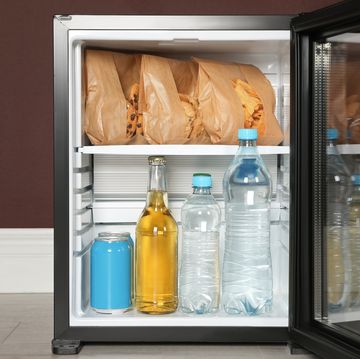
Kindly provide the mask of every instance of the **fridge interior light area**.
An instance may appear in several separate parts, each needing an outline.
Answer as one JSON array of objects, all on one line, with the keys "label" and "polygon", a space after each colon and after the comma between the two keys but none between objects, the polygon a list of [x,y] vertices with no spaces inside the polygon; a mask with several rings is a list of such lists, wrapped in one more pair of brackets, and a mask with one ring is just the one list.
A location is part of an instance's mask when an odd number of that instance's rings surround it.
[{"label": "fridge interior light area", "polygon": [[[69,326],[103,327],[120,326],[206,327],[288,327],[289,276],[289,164],[290,60],[290,30],[112,30],[109,23],[109,29],[95,30],[70,30],[68,39],[69,83],[69,233]],[[121,315],[110,315],[95,313],[90,307],[90,250],[92,242],[100,231],[130,232],[135,242],[135,225],[145,204],[148,175],[147,156],[152,155],[165,155],[167,160],[167,180],[170,208],[179,226],[179,263],[181,259],[181,207],[185,198],[192,192],[191,183],[192,174],[196,172],[210,173],[213,177],[213,192],[222,209],[221,246],[220,258],[222,258],[224,239],[224,206],[222,192],[222,178],[237,150],[237,145],[145,145],[91,146],[84,132],[85,92],[84,50],[91,48],[133,53],[145,53],[182,59],[188,59],[193,56],[254,65],[260,68],[272,84],[276,97],[275,114],[284,133],[284,144],[277,146],[260,146],[259,150],[271,174],[273,185],[271,209],[271,251],[273,271],[273,307],[271,313],[250,317],[228,315],[223,310],[211,315],[188,315],[178,311],[170,315],[152,316],[138,313],[135,309]],[[71,21],[77,21],[76,15]]]}]

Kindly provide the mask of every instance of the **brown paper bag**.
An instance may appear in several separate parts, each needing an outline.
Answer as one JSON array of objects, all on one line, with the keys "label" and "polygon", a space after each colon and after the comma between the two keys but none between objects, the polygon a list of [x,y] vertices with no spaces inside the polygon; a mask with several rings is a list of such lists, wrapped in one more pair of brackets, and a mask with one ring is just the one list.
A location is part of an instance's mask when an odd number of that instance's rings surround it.
[{"label": "brown paper bag", "polygon": [[198,92],[199,108],[203,124],[213,143],[218,144],[238,144],[237,134],[238,129],[243,127],[244,120],[241,100],[236,94],[233,88],[232,81],[237,78],[245,79],[237,64],[221,63],[205,59],[193,58],[199,65]]},{"label": "brown paper bag", "polygon": [[182,61],[147,55],[144,55],[142,59],[140,89],[140,101],[142,105],[141,109],[143,114],[144,122],[144,134],[147,141],[152,144],[182,144],[190,142],[197,111],[196,106],[195,96],[196,67],[187,61]]},{"label": "brown paper bag", "polygon": [[237,79],[233,81],[233,86],[236,93],[239,96],[242,103],[244,118],[244,128],[257,129],[258,133],[258,137],[261,138],[264,136],[266,127],[265,123],[265,119],[264,106],[262,101],[260,97],[252,86],[248,82]]},{"label": "brown paper bag", "polygon": [[279,123],[274,115],[276,100],[274,90],[270,82],[258,68],[252,65],[239,64],[240,69],[249,85],[254,89],[261,100],[263,105],[265,130],[259,133],[258,145],[278,145],[283,141],[284,137]]},{"label": "brown paper bag", "polygon": [[[348,61],[346,65],[346,114],[345,119],[347,127],[347,132],[348,142],[355,144],[360,144],[360,61],[352,60],[354,61]],[[360,49],[359,45],[356,46]]]},{"label": "brown paper bag", "polygon": [[189,144],[210,144],[211,142],[210,137],[206,131],[203,124],[201,114],[199,110],[199,103],[197,96],[198,64],[192,61],[186,61],[171,59],[167,59],[174,79],[181,103],[188,121],[188,126],[186,133],[189,133],[186,143]]},{"label": "brown paper bag", "polygon": [[185,94],[192,97],[196,97],[196,90],[198,71],[198,65],[192,61],[176,60],[178,59],[168,58],[167,62],[170,68],[178,93]]},{"label": "brown paper bag", "polygon": [[130,90],[133,84],[138,82],[138,85],[140,81],[141,59],[142,56],[137,54],[133,55],[120,53],[115,53],[114,51],[113,55],[114,61],[118,75],[124,94],[127,99],[130,97]]},{"label": "brown paper bag", "polygon": [[118,53],[114,53],[114,60],[123,91],[128,102],[127,105],[127,125],[126,136],[131,139],[134,143],[140,143],[145,142],[143,130],[143,116],[139,109],[139,89],[141,65],[141,55],[133,55]]},{"label": "brown paper bag", "polygon": [[[322,115],[323,119],[326,123],[328,128],[336,128],[339,134],[338,143],[345,143],[347,140],[347,134],[348,122],[346,119],[346,65],[344,56],[346,49],[344,48],[344,44],[339,43],[332,45],[331,50],[330,73],[325,82],[323,91],[326,91],[327,95],[323,100],[326,101],[326,110]],[[318,96],[324,96],[321,92]]]},{"label": "brown paper bag", "polygon": [[[128,102],[126,97],[129,93],[132,81],[140,81],[140,72],[135,70],[140,68],[139,62],[140,60],[138,55],[127,55],[107,51],[91,50],[86,50],[85,57],[85,64],[87,84],[86,89],[85,114],[85,131],[92,143],[97,145],[138,143],[142,144],[146,142],[143,136],[137,135],[133,137],[127,137],[126,133],[128,122]],[[124,89],[121,82],[123,76]]]},{"label": "brown paper bag", "polygon": [[[254,66],[232,63],[224,63],[201,59],[196,58],[200,66],[199,75],[199,101],[205,127],[210,136],[213,143],[238,144],[237,133],[238,128],[248,127],[247,123],[248,117],[247,109],[252,107],[241,101],[245,98],[239,94],[240,87],[236,89],[242,82],[245,88],[240,89],[248,93],[253,93],[254,98],[252,99],[248,96],[249,101],[257,98],[263,112],[263,117],[260,127],[254,127],[259,129],[259,145],[278,145],[283,139],[283,135],[279,123],[274,115],[275,107],[275,95],[272,87],[270,83],[259,69]],[[255,110],[254,115],[258,114]]]}]

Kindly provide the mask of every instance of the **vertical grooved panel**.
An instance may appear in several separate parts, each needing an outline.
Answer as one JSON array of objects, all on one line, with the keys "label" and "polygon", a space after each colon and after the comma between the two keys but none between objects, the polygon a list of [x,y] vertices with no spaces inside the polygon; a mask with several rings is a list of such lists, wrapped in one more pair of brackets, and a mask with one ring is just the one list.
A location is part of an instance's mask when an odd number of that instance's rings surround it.
[{"label": "vertical grooved panel", "polygon": [[[128,156],[94,155],[94,180],[95,196],[97,199],[126,198],[133,197],[137,198],[145,196],[147,190],[148,172],[148,164],[146,156]],[[212,192],[217,195],[222,195],[222,185],[223,175],[234,157],[231,156],[168,156],[167,161],[167,183],[170,196],[183,197],[192,192],[191,184],[192,174],[196,172],[201,172],[210,173],[213,178],[213,188]],[[265,163],[270,172],[273,182],[273,191],[276,192],[277,188],[277,176],[278,164],[277,155],[268,155],[263,157]]]}]

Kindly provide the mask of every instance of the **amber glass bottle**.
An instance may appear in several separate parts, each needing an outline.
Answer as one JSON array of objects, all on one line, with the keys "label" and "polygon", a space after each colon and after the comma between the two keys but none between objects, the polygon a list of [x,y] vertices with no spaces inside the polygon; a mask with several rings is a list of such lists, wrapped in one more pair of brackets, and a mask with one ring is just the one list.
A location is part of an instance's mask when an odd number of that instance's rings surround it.
[{"label": "amber glass bottle", "polygon": [[177,284],[177,238],[178,234],[177,225],[168,208],[168,203],[166,187],[165,168],[166,161],[164,157],[157,156],[149,157],[149,182],[147,196],[147,201],[136,227],[136,244],[135,248],[136,274],[136,307],[141,312],[151,314],[162,314],[174,312],[176,310],[178,301]]}]

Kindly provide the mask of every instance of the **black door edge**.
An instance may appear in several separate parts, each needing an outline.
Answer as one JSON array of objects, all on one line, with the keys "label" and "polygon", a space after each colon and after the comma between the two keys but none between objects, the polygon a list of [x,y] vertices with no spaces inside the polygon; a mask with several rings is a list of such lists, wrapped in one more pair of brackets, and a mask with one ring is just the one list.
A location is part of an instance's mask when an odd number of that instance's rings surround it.
[{"label": "black door edge", "polygon": [[324,358],[360,358],[360,335],[358,342],[355,335],[347,335],[346,330],[339,330],[314,321],[314,298],[313,235],[313,197],[314,193],[313,180],[313,166],[314,156],[312,139],[313,135],[313,94],[312,87],[314,42],[324,37],[337,35],[355,28],[360,28],[360,0],[349,0],[311,13],[299,15],[291,21],[291,84],[291,158],[290,162],[291,184],[290,255],[290,301],[289,328],[291,340]]}]

